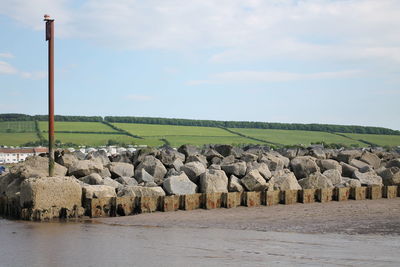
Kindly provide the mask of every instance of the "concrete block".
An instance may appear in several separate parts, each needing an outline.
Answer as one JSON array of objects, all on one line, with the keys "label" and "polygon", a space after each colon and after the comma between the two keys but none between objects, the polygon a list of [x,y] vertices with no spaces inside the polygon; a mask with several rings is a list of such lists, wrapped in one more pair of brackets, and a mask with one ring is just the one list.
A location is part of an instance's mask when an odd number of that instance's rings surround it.
[{"label": "concrete block", "polygon": [[136,205],[138,213],[149,213],[157,211],[160,211],[161,209],[162,196],[152,196],[150,197],[136,197]]},{"label": "concrete block", "polygon": [[284,191],[280,191],[280,200],[281,204],[285,204],[287,205],[294,204],[298,202],[298,191],[300,190],[282,190]]},{"label": "concrete block", "polygon": [[349,200],[350,196],[350,188],[348,187],[342,187],[338,188],[335,188],[334,191],[334,200],[339,201],[345,201]]},{"label": "concrete block", "polygon": [[117,197],[116,200],[116,214],[120,216],[124,216],[131,215],[135,214],[136,210],[136,205],[135,197],[129,196],[126,196],[122,197]]},{"label": "concrete block", "polygon": [[280,192],[279,190],[275,190],[273,191],[265,191],[265,195],[264,193],[265,199],[265,205],[269,206],[276,205],[280,203]]},{"label": "concrete block", "polygon": [[221,206],[225,208],[233,208],[237,207],[241,205],[242,192],[231,192],[227,193],[223,193],[222,196],[222,202]]},{"label": "concrete block", "polygon": [[252,207],[260,206],[261,204],[261,200],[262,192],[244,192],[242,199],[243,206]]},{"label": "concrete block", "polygon": [[167,212],[172,211],[176,211],[179,209],[180,203],[180,196],[178,195],[169,195],[171,196],[167,196],[163,197],[162,202],[162,211]]},{"label": "concrete block", "polygon": [[205,193],[204,195],[205,199],[204,208],[206,209],[210,209],[221,208],[222,198],[222,194],[224,193]]},{"label": "concrete block", "polygon": [[316,200],[316,189],[303,189],[298,191],[298,198],[300,203],[314,203]]},{"label": "concrete block", "polygon": [[0,195],[0,216],[5,216],[6,202],[6,197],[1,197]]},{"label": "concrete block", "polygon": [[85,214],[93,218],[98,217],[112,217],[116,216],[116,197],[107,197],[103,198],[98,198],[86,199],[85,204]]},{"label": "concrete block", "polygon": [[321,189],[317,189],[317,200],[322,203],[332,201],[333,197],[333,188],[323,188]]},{"label": "concrete block", "polygon": [[382,198],[382,186],[376,185],[371,185],[373,186],[368,186],[367,193],[367,198],[370,199],[377,199]]},{"label": "concrete block", "polygon": [[388,198],[388,199],[392,198],[396,198],[397,196],[398,186],[385,186],[383,187],[383,191],[382,193],[384,198]]},{"label": "concrete block", "polygon": [[350,190],[350,199],[357,200],[365,200],[367,196],[367,187],[352,187]]},{"label": "concrete block", "polygon": [[181,202],[180,209],[185,210],[192,210],[201,208],[203,205],[203,198],[204,198],[202,193],[195,193],[197,194],[183,195],[181,198]]}]

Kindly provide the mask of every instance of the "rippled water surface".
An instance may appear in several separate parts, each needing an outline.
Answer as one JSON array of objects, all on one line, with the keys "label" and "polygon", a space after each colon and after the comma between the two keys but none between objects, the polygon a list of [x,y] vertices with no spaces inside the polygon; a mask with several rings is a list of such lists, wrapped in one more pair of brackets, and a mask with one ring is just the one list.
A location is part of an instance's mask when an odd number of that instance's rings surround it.
[{"label": "rippled water surface", "polygon": [[219,266],[223,265],[238,266],[296,265],[303,264],[307,266],[330,266],[338,265],[355,266],[400,266],[400,236],[320,234],[310,234],[266,232],[247,230],[237,230],[206,228],[177,228],[126,226],[87,222],[83,223],[36,223],[4,220],[0,218],[0,266],[189,266]]}]

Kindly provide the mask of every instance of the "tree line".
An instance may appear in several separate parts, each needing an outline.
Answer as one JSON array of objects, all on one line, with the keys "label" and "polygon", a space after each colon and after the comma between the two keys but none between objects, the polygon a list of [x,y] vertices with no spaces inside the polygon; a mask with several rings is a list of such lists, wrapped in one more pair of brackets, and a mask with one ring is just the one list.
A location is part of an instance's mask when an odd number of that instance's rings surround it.
[{"label": "tree line", "polygon": [[[58,121],[93,122],[118,123],[131,123],[154,124],[168,125],[191,126],[216,127],[231,128],[244,128],[267,129],[293,130],[316,131],[344,133],[372,134],[391,135],[400,135],[400,131],[380,127],[346,125],[318,124],[283,123],[260,122],[244,121],[227,121],[205,120],[180,119],[172,118],[139,117],[125,116],[107,116],[103,118],[100,116],[71,116],[55,115],[55,120]],[[0,114],[0,121],[48,121],[48,115],[35,115],[17,114]]]}]

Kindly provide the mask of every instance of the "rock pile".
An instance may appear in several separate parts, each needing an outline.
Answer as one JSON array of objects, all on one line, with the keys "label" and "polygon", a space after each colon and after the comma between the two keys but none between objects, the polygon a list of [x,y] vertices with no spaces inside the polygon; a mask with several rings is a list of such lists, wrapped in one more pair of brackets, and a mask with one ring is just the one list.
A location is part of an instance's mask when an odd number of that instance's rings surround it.
[{"label": "rock pile", "polygon": [[[258,146],[239,148],[228,145],[212,145],[201,149],[187,144],[175,149],[167,147],[158,148],[146,148],[133,152],[126,151],[117,156],[108,157],[105,153],[98,151],[83,156],[77,152],[62,151],[56,159],[55,173],[57,177],[68,177],[67,181],[77,185],[67,185],[71,188],[81,187],[83,197],[88,199],[106,197],[135,197],[181,195],[200,193],[210,193],[285,190],[313,189],[339,187],[358,187],[364,185],[400,185],[400,155],[396,152],[386,152],[374,149],[346,150],[325,149],[320,147],[311,147],[307,149],[282,149],[274,152],[266,147]],[[0,195],[20,202],[23,207],[28,200],[24,194],[28,185],[37,186],[46,182],[48,163],[47,158],[33,157],[12,167],[0,177]],[[35,183],[34,179],[41,179],[39,183]]]}]

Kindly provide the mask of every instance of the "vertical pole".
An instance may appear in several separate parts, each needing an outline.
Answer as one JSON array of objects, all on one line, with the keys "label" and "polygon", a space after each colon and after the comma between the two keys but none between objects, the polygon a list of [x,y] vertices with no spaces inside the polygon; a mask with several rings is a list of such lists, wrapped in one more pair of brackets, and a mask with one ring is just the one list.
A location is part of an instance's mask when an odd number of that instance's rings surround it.
[{"label": "vertical pole", "polygon": [[54,19],[50,19],[49,15],[45,15],[46,27],[46,39],[48,42],[48,99],[49,103],[48,108],[48,123],[49,129],[48,127],[49,153],[49,175],[50,177],[54,176]]}]

